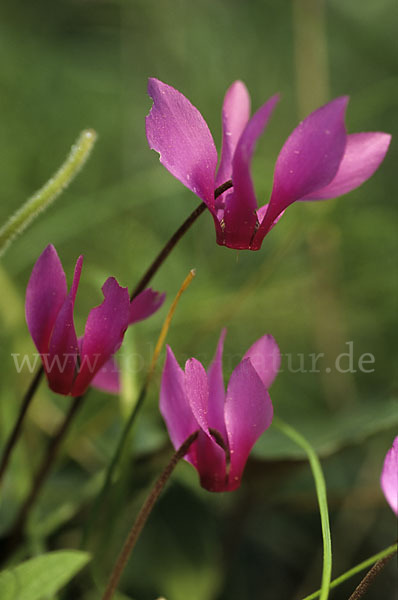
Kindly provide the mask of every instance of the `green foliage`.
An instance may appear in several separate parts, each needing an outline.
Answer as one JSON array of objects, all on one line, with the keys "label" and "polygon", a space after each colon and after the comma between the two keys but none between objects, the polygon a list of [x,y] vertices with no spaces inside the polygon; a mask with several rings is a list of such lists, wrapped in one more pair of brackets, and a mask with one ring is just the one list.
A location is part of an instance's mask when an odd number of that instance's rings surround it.
[{"label": "green foliage", "polygon": [[46,600],[52,597],[82,569],[89,562],[90,557],[86,552],[74,551],[56,551],[39,556],[26,561],[17,566],[0,573],[0,596],[2,600]]}]

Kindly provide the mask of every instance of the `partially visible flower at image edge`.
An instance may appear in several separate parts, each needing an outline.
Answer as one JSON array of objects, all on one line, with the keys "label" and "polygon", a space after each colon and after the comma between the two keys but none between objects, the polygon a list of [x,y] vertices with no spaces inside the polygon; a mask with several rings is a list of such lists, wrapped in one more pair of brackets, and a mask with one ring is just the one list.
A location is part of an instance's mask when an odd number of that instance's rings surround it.
[{"label": "partially visible flower at image edge", "polygon": [[191,446],[185,458],[189,462],[198,470],[202,487],[213,492],[233,491],[240,486],[242,474],[251,449],[263,432],[270,426],[273,416],[273,408],[268,391],[280,367],[280,354],[279,349],[273,337],[266,334],[252,345],[232,373],[225,392],[222,369],[222,359],[224,339],[226,334],[225,329],[221,334],[215,356],[207,372],[199,361],[194,358],[189,359],[186,363],[184,372],[179,365],[170,347],[167,347],[167,355],[162,377],[160,396],[160,410],[166,424],[172,442],[176,450],[193,432],[198,431],[198,438]]},{"label": "partially visible flower at image edge", "polygon": [[[222,127],[223,133],[221,159],[217,170],[218,157],[212,134],[200,113],[180,91],[154,78],[150,78],[147,91],[153,100],[153,105],[146,119],[146,132],[149,146],[160,154],[160,161],[169,171],[206,204],[214,219],[218,244],[237,249],[259,250],[264,238],[277,222],[287,207],[296,201],[324,200],[337,197],[356,188],[373,175],[385,157],[391,138],[389,134],[378,132],[346,134],[344,118],[349,97],[337,98],[312,113],[297,126],[283,146],[275,163],[273,188],[268,205],[258,207],[250,171],[251,160],[257,140],[264,130],[279,97],[275,95],[250,118],[250,97],[244,84],[239,81],[232,83],[225,96],[222,112]],[[232,178],[233,187],[214,200],[215,189]]]},{"label": "partially visible flower at image edge", "polygon": [[398,516],[398,435],[394,440],[392,447],[389,450],[385,458],[380,481],[382,490],[387,501],[397,516]]},{"label": "partially visible flower at image edge", "polygon": [[119,373],[112,356],[121,346],[126,329],[131,324],[146,318],[156,312],[164,302],[165,296],[148,288],[130,302],[128,289],[120,286],[115,278],[109,277],[102,287],[104,298],[102,304],[92,309],[87,318],[84,334],[81,338],[77,338],[73,318],[74,306],[83,263],[83,256],[79,257],[76,264],[72,286],[68,295],[66,276],[57,253],[53,245],[48,245],[38,259],[34,267],[27,286],[25,310],[28,329],[41,357],[50,389],[59,394],[77,396],[83,394],[90,385],[111,393],[119,393]]}]

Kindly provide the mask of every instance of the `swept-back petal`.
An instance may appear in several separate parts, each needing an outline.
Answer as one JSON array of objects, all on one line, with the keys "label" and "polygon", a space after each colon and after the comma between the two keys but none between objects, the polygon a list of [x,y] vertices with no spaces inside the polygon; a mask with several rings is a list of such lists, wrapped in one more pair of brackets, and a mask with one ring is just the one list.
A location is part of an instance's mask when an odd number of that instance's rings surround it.
[{"label": "swept-back petal", "polygon": [[201,363],[194,358],[191,358],[186,361],[185,370],[185,393],[191,408],[192,413],[201,429],[208,435],[210,435],[208,429],[208,405],[209,397],[207,375],[205,370]]},{"label": "swept-back petal", "polygon": [[257,140],[264,130],[279,98],[276,94],[255,113],[246,126],[240,138],[235,151],[232,164],[233,170],[232,175],[233,189],[226,197],[225,201],[224,222],[225,226],[224,231],[225,245],[238,249],[248,249],[257,225],[257,203],[250,171],[251,160]]},{"label": "swept-back petal", "polygon": [[264,385],[249,359],[243,359],[233,371],[228,385],[225,409],[225,419],[229,443],[230,455],[229,490],[239,487],[242,474],[250,451],[259,437],[271,424],[273,415],[273,407],[268,393]]},{"label": "swept-back petal", "polygon": [[120,372],[117,364],[114,358],[112,356],[101,368],[96,374],[90,384],[93,387],[108,393],[116,395],[120,393]]},{"label": "swept-back petal", "polygon": [[160,154],[160,162],[178,179],[202,199],[210,209],[214,209],[215,172],[217,165],[217,153],[212,136],[206,123],[199,111],[195,108],[185,96],[172,87],[152,77],[148,84],[148,92],[153,101],[153,105],[149,114],[146,118],[146,133],[149,146]]},{"label": "swept-back petal", "polygon": [[219,339],[216,352],[212,362],[209,367],[207,372],[208,378],[209,400],[208,409],[208,421],[209,427],[213,428],[220,432],[224,440],[227,440],[224,416],[225,390],[222,367],[222,359],[224,342],[226,334],[226,329],[223,329]]},{"label": "swept-back petal", "polygon": [[161,307],[164,302],[166,295],[165,293],[160,293],[155,291],[148,287],[132,300],[130,304],[130,308],[129,325],[138,322],[147,318],[156,312]]},{"label": "swept-back petal", "polygon": [[67,286],[65,274],[61,263],[57,253],[53,245],[48,245],[38,259],[34,267],[27,286],[25,308],[27,325],[30,333],[39,353],[47,353],[51,334],[59,311],[67,295]]},{"label": "swept-back petal", "polygon": [[224,491],[226,488],[226,460],[227,442],[226,438],[220,439],[219,437],[220,431],[215,432],[209,431],[209,424],[208,420],[209,412],[209,406],[213,399],[209,396],[208,381],[206,372],[200,362],[193,358],[186,361],[185,372],[185,391],[193,414],[202,431],[197,440],[197,462],[196,467],[200,475],[201,485],[210,491]]},{"label": "swept-back petal", "polygon": [[81,350],[81,365],[73,387],[72,394],[77,395],[84,393],[94,376],[115,351],[120,347],[129,321],[130,302],[127,288],[121,287],[113,277],[107,279],[102,288],[104,299],[102,303],[90,311],[87,320]]},{"label": "swept-back petal", "polygon": [[232,161],[235,150],[240,137],[250,117],[250,97],[246,87],[242,81],[235,81],[229,88],[226,93],[224,100],[222,112],[222,146],[221,159],[216,178],[216,188],[231,178],[232,174]]},{"label": "swept-back petal", "polygon": [[394,441],[392,446],[386,455],[381,476],[381,486],[386,499],[394,512],[398,515],[398,435]]},{"label": "swept-back petal", "polygon": [[243,359],[249,358],[258,375],[267,389],[271,386],[279,370],[281,361],[281,357],[279,348],[273,336],[269,335],[265,335],[255,342],[244,355]]},{"label": "swept-back petal", "polygon": [[43,358],[44,367],[46,372],[50,388],[54,391],[61,394],[69,394],[72,386],[79,360],[79,347],[74,325],[73,316],[74,306],[82,269],[83,257],[80,256],[76,264],[73,281],[71,289],[58,314],[51,337],[47,356]]},{"label": "swept-back petal", "polygon": [[347,137],[344,120],[348,97],[339,97],[312,113],[298,125],[286,141],[277,159],[275,168],[273,188],[267,212],[257,233],[255,238],[263,238],[281,212],[293,202],[315,192],[329,184],[336,175],[345,150]]},{"label": "swept-back petal", "polygon": [[[192,412],[185,390],[185,375],[178,363],[170,347],[167,345],[166,354],[166,359],[163,371],[160,392],[160,411],[166,424],[170,438],[175,449],[179,448],[184,441],[193,433],[199,429],[198,424]],[[197,441],[190,448],[190,450],[186,458],[196,466],[196,451]]]},{"label": "swept-back petal", "polygon": [[351,134],[347,136],[347,143],[344,155],[337,172],[332,181],[326,186],[312,193],[300,198],[300,200],[320,200],[334,198],[350,191],[358,187],[373,175],[380,165],[386,155],[391,139],[389,134],[378,132],[364,132],[366,133]]}]

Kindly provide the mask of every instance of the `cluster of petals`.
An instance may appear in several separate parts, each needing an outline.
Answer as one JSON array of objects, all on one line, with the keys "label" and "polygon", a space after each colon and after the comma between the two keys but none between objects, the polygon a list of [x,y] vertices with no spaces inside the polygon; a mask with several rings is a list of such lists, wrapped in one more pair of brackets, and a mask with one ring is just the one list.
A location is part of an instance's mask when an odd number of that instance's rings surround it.
[{"label": "cluster of petals", "polygon": [[[153,101],[153,105],[146,119],[146,130],[149,146],[160,154],[160,161],[176,178],[203,200],[212,214],[215,223],[217,243],[231,248],[259,250],[263,240],[288,206],[299,200],[323,200],[337,197],[358,187],[374,173],[384,158],[390,142],[390,135],[378,131],[347,135],[344,120],[348,97],[340,97],[319,108],[302,121],[285,142],[276,161],[272,191],[268,204],[258,207],[250,171],[251,159],[258,139],[265,129],[278,99],[278,95],[272,96],[250,119],[250,98],[244,83],[235,81],[226,93],[222,111],[222,147],[221,158],[217,169],[218,157],[213,138],[203,117],[184,95],[172,87],[151,77],[147,90]],[[215,199],[215,190],[229,179],[234,187]]]},{"label": "cluster of petals", "polygon": [[79,339],[76,334],[73,317],[74,306],[83,263],[83,256],[79,257],[76,264],[72,286],[68,294],[66,278],[62,265],[54,246],[48,245],[35,264],[27,287],[25,308],[28,328],[38,351],[41,357],[50,388],[60,394],[76,396],[83,394],[90,384],[112,393],[117,393],[119,389],[119,374],[112,357],[121,345],[126,330],[129,325],[148,317],[160,308],[166,295],[146,289],[131,302],[127,288],[121,287],[115,279],[111,277],[106,280],[102,288],[104,299],[102,303],[90,311],[87,319],[83,336]]},{"label": "cluster of petals", "polygon": [[226,391],[224,385],[222,367],[222,359],[225,330],[221,334],[215,356],[207,372],[199,361],[194,358],[187,360],[184,372],[179,365],[171,349],[167,346],[167,355],[162,377],[160,397],[160,411],[166,423],[171,440],[176,450],[193,433],[198,432],[198,436],[190,448],[185,458],[196,468],[200,476],[201,485],[207,490],[216,492],[231,491],[239,487],[243,471],[251,449],[261,434],[270,426],[273,416],[273,409],[268,390],[276,375],[280,365],[280,354],[279,349],[273,337],[266,334],[252,345],[232,373]]},{"label": "cluster of petals", "polygon": [[387,453],[384,463],[381,476],[381,487],[387,501],[397,516],[398,516],[398,435],[394,440],[394,441],[392,446]]}]

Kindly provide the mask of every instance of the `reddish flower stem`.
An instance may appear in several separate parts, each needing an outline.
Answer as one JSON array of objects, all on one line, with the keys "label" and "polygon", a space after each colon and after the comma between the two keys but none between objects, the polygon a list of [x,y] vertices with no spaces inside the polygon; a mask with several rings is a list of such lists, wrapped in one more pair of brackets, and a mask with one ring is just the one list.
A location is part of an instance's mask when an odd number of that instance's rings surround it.
[{"label": "reddish flower stem", "polygon": [[378,576],[385,566],[396,553],[395,551],[390,554],[376,562],[361,581],[352,594],[348,600],[359,600],[367,591],[373,582],[376,577]]},{"label": "reddish flower stem", "polygon": [[43,485],[58,455],[59,448],[69,430],[71,424],[75,416],[82,405],[85,395],[73,398],[74,399],[65,417],[54,436],[50,440],[42,462],[34,478],[31,489],[28,496],[23,504],[9,533],[6,538],[2,540],[2,550],[0,556],[0,560],[7,558],[18,546],[23,538],[23,532],[27,518],[41,491]]},{"label": "reddish flower stem", "polygon": [[2,482],[3,476],[6,470],[13,450],[21,435],[23,421],[36,391],[44,374],[44,368],[40,367],[31,382],[24,396],[20,410],[15,424],[6,443],[0,464],[0,488]]},{"label": "reddish flower stem", "polygon": [[101,600],[111,600],[117,588],[121,576],[125,568],[131,553],[150,514],[156,501],[161,493],[177,464],[186,454],[189,448],[198,436],[198,431],[190,435],[186,440],[174,454],[166,467],[156,482],[152,490],[143,505],[128,535],[113,569],[104,594]]},{"label": "reddish flower stem", "polygon": [[[151,279],[166,259],[174,247],[197,219],[206,209],[206,205],[203,201],[189,216],[172,236],[147,270],[131,294],[131,300],[133,299],[146,288]],[[232,181],[230,180],[220,186],[215,190],[214,197],[215,199],[233,186]]]},{"label": "reddish flower stem", "polygon": [[[28,515],[36,500],[57,456],[59,448],[72,422],[88,392],[82,396],[75,398],[64,420],[55,436],[49,443],[46,454],[34,480],[31,490],[19,513],[10,533],[2,540],[3,546],[0,555],[0,562],[12,553],[22,540],[22,534]],[[184,222],[169,240],[145,273],[131,294],[131,299],[135,298],[147,285],[168,256],[174,247],[206,208],[205,203],[201,203]],[[20,434],[24,418],[44,371],[40,369],[32,382],[24,399],[22,408],[16,425],[17,433],[7,453],[6,463],[3,469],[3,473],[7,466],[11,453]],[[215,199],[234,185],[230,179],[216,189],[214,195]]]}]

